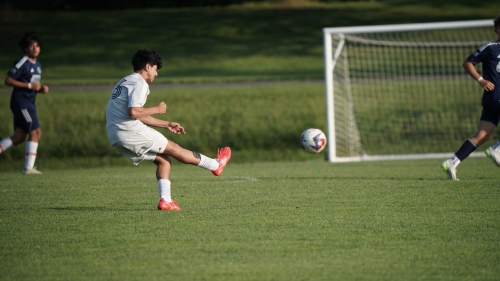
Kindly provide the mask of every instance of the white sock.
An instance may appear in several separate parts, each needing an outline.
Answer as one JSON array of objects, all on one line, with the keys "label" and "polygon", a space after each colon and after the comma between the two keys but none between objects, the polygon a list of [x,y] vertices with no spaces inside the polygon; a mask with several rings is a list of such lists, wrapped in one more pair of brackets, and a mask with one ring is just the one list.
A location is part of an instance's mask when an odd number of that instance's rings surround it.
[{"label": "white sock", "polygon": [[452,157],[448,160],[450,164],[451,163],[454,167],[455,165],[455,167],[459,165],[461,161],[460,160],[456,155],[452,155],[454,156]]},{"label": "white sock", "polygon": [[496,151],[500,151],[500,139],[496,144],[491,147],[492,149]]},{"label": "white sock", "polygon": [[159,179],[158,182],[158,186],[160,197],[161,198],[165,199],[166,202],[170,202],[172,201],[171,196],[171,184],[170,180],[166,179]]},{"label": "white sock", "polygon": [[34,167],[35,159],[36,161],[38,143],[37,142],[33,142],[30,141],[26,142],[26,146],[25,165],[25,169],[31,169]]},{"label": "white sock", "polygon": [[218,167],[219,169],[219,162],[213,158],[210,158],[202,154],[198,154],[200,155],[200,164],[199,162],[198,166],[209,170],[216,170]]},{"label": "white sock", "polygon": [[4,152],[6,150],[12,146],[13,145],[12,141],[10,137],[7,137],[3,139],[0,142],[0,153]]}]

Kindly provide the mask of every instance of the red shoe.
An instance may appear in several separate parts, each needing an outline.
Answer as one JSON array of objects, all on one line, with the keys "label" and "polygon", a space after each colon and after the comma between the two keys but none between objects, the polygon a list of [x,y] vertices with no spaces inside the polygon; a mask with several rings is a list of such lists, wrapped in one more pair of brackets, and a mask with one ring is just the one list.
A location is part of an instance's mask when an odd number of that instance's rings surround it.
[{"label": "red shoe", "polygon": [[214,158],[219,162],[219,166],[216,170],[212,170],[212,173],[216,176],[220,176],[222,173],[224,169],[224,168],[229,161],[231,156],[231,150],[229,147],[225,147],[223,148],[218,150],[218,153],[217,158]]},{"label": "red shoe", "polygon": [[166,211],[171,210],[176,211],[180,211],[181,209],[176,201],[166,202],[164,198],[161,198],[158,205],[158,210]]}]

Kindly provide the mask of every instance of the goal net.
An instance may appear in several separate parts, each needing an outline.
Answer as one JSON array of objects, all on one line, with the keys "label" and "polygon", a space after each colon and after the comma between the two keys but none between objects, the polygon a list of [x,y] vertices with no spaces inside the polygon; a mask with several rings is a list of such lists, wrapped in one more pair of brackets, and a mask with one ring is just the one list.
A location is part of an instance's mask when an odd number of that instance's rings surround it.
[{"label": "goal net", "polygon": [[[367,160],[413,159],[426,158],[448,158],[469,137],[475,133],[481,111],[482,88],[461,68],[465,58],[484,44],[496,39],[493,27],[493,20],[451,22],[330,28],[324,28],[325,72],[327,116],[327,136],[328,140],[327,157],[330,162],[341,162]],[[495,141],[491,139],[484,147]],[[477,152],[471,156],[482,155]],[[480,73],[480,63],[477,68]]]}]

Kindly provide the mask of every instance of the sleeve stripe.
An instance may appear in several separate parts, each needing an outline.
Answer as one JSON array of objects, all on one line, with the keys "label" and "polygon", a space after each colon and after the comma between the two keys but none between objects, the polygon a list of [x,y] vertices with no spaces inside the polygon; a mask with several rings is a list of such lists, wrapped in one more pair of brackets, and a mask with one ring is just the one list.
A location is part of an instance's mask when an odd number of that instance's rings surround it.
[{"label": "sleeve stripe", "polygon": [[21,57],[21,60],[15,65],[16,69],[19,69],[28,59],[27,55],[26,57],[25,55],[22,59]]},{"label": "sleeve stripe", "polygon": [[496,42],[491,42],[486,44],[482,46],[478,49],[479,51],[480,52],[481,52],[489,46],[494,45],[498,45],[499,43],[495,41]]}]

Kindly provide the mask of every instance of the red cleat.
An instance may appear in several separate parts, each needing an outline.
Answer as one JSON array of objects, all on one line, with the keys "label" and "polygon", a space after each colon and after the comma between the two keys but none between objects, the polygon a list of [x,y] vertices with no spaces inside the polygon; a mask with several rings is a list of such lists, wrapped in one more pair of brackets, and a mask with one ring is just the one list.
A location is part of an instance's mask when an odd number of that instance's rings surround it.
[{"label": "red cleat", "polygon": [[177,203],[176,201],[166,202],[164,198],[161,198],[158,205],[158,210],[167,211],[171,210],[176,211],[180,211],[181,209]]},{"label": "red cleat", "polygon": [[224,168],[229,161],[231,156],[231,150],[229,147],[225,147],[223,148],[218,150],[218,153],[217,158],[214,158],[219,162],[219,166],[216,170],[212,170],[212,173],[216,176],[220,176],[222,173],[224,169]]}]

